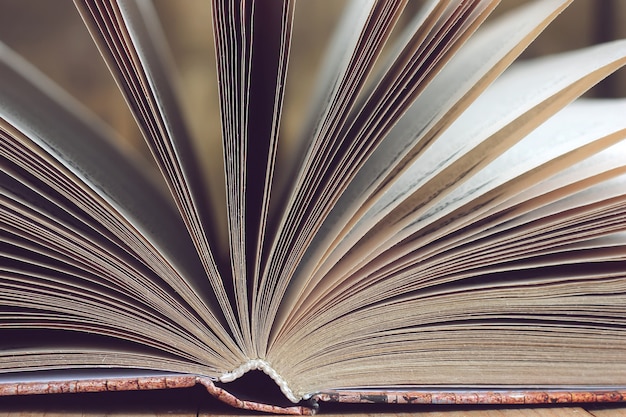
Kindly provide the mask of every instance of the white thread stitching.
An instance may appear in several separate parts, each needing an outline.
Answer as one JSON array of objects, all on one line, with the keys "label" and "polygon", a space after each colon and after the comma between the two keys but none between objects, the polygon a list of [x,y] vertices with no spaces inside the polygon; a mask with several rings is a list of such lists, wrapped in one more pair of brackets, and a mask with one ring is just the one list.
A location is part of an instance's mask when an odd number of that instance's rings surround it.
[{"label": "white thread stitching", "polygon": [[237,368],[231,372],[228,372],[219,377],[219,381],[226,383],[231,382],[242,376],[251,370],[261,370],[271,378],[279,387],[282,393],[293,403],[298,403],[300,399],[295,396],[292,390],[288,387],[287,383],[271,366],[267,361],[260,359],[252,359]]}]

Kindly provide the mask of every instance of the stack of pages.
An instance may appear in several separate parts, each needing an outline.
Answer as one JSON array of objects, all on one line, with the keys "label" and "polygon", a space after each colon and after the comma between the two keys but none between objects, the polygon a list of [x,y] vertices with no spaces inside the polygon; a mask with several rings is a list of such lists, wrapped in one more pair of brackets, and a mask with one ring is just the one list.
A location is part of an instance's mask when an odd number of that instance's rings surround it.
[{"label": "stack of pages", "polygon": [[[217,397],[235,406],[275,412],[312,413],[318,401],[365,402],[569,402],[626,400],[626,99],[579,99],[582,94],[626,63],[626,41],[617,41],[537,59],[513,61],[570,2],[565,0],[538,0],[492,18],[495,0],[428,0],[415,16],[407,16],[407,0],[354,0],[347,5],[331,41],[298,140],[286,148],[281,141],[296,1],[212,1],[214,43],[220,106],[222,153],[201,156],[181,111],[166,42],[153,5],[143,0],[74,0],[77,9],[134,116],[161,175],[157,180],[131,152],[114,141],[112,131],[8,47],[0,44],[0,242],[0,395],[173,388],[202,384]],[[246,402],[228,392],[230,382],[252,371],[266,373],[294,405],[281,406],[261,397]],[[202,163],[208,159],[223,167],[224,185],[211,190]]]}]

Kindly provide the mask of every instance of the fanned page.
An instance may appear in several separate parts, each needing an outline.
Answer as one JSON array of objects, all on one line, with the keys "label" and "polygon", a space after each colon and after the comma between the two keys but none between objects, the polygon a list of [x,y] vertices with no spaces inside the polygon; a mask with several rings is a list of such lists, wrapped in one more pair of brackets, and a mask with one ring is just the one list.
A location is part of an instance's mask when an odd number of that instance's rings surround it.
[{"label": "fanned page", "polygon": [[[210,394],[236,407],[276,413],[312,414],[317,402],[452,403],[528,403],[626,401],[626,98],[581,98],[587,91],[626,64],[626,41],[620,40],[522,61],[519,56],[570,3],[566,0],[537,0],[501,14],[496,0],[426,0],[418,7],[405,0],[349,0],[319,68],[299,134],[285,146],[284,118],[290,111],[287,91],[297,83],[312,83],[289,71],[302,5],[294,0],[275,2],[214,0],[210,3],[213,38],[216,77],[207,73],[206,82],[216,84],[221,137],[195,139],[190,132],[158,11],[148,0],[75,0],[76,9],[124,98],[151,155],[152,162],[120,145],[116,133],[6,45],[0,45],[0,395],[205,387]],[[255,370],[277,385],[288,401],[279,405],[271,398],[240,399],[228,391],[232,382]],[[225,184],[214,190],[200,163],[217,158],[199,154],[199,141],[221,141]]]}]

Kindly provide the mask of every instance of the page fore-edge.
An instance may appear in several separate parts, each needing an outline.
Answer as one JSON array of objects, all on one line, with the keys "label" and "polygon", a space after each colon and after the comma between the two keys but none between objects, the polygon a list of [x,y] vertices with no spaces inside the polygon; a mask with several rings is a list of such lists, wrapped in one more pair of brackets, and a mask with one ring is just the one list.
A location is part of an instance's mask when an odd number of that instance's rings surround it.
[{"label": "page fore-edge", "polygon": [[412,404],[492,404],[515,405],[530,404],[603,403],[626,402],[626,387],[613,389],[556,389],[510,390],[488,389],[464,390],[368,390],[364,391],[354,390],[329,390],[314,394],[310,397],[309,406],[299,405],[284,407],[239,399],[224,389],[215,385],[214,381],[208,377],[189,375],[172,375],[170,376],[157,376],[92,379],[0,383],[0,396],[125,391],[189,388],[198,384],[203,385],[213,397],[235,408],[278,414],[303,415],[314,415],[318,408],[318,402]]}]

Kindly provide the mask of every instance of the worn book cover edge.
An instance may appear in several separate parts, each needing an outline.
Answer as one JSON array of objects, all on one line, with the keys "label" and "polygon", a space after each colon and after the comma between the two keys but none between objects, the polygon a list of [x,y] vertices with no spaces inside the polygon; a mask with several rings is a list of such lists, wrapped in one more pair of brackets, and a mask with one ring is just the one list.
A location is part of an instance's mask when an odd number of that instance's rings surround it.
[{"label": "worn book cover edge", "polygon": [[205,387],[209,394],[227,405],[241,409],[277,414],[302,415],[312,415],[317,412],[320,402],[333,403],[370,404],[443,404],[458,405],[462,404],[507,405],[594,403],[626,402],[626,387],[581,388],[513,389],[451,389],[427,389],[353,390],[341,389],[324,391],[312,394],[304,404],[285,407],[241,399],[224,389],[216,385],[214,380],[208,377],[192,375],[172,375],[168,376],[120,377],[109,378],[0,383],[0,396],[17,396],[26,395],[150,390],[189,388],[199,384]]}]

